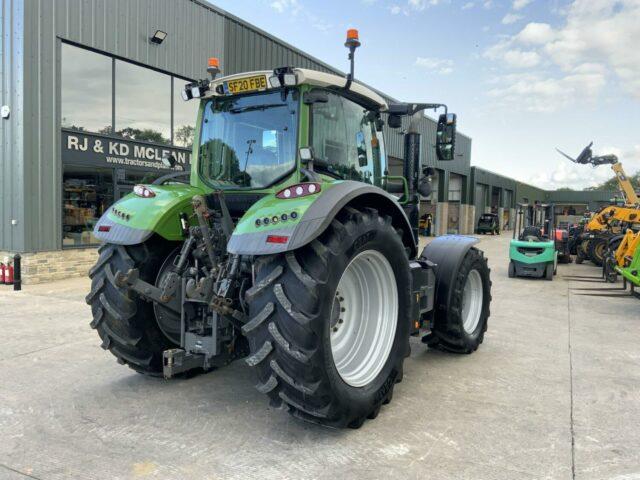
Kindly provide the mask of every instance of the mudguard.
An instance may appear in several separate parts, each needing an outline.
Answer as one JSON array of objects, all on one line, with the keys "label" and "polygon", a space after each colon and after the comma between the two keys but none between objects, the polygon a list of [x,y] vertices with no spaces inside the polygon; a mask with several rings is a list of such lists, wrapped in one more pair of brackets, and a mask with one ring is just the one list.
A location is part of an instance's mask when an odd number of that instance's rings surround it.
[{"label": "mudguard", "polygon": [[420,256],[421,259],[430,261],[436,264],[435,270],[436,278],[434,307],[447,309],[450,303],[453,285],[454,285],[457,273],[464,258],[473,245],[479,242],[477,238],[459,235],[445,235],[436,238],[427,245],[423,250]]},{"label": "mudguard", "polygon": [[177,185],[149,185],[156,197],[145,198],[130,194],[124,197],[107,209],[94,228],[94,236],[102,242],[123,245],[132,245],[139,244],[145,241],[155,233],[168,240],[175,241],[183,240],[182,230],[179,219],[179,213],[192,214],[191,198],[195,195],[204,193],[198,188],[186,185]]},{"label": "mudguard", "polygon": [[[413,239],[411,225],[404,211],[395,197],[378,187],[354,181],[341,181],[330,184],[323,184],[320,194],[289,200],[285,199],[274,201],[275,197],[262,199],[249,209],[237,225],[227,247],[229,253],[245,255],[263,255],[279,253],[295,250],[309,243],[320,235],[329,225],[339,211],[347,205],[351,205],[357,208],[377,208],[382,215],[391,215],[394,227],[403,231],[403,241],[411,250],[411,258],[415,257],[417,248]],[[275,217],[294,210],[300,217],[292,221],[291,219],[266,226],[255,227],[257,220]],[[281,243],[274,243],[267,240],[277,237]]]}]

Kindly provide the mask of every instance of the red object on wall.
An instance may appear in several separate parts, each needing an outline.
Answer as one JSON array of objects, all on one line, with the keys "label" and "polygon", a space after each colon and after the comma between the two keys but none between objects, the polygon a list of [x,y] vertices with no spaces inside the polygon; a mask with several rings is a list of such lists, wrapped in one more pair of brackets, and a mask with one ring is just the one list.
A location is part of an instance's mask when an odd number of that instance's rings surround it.
[{"label": "red object on wall", "polygon": [[10,264],[5,267],[5,284],[8,285],[13,285],[14,269],[12,264]]},{"label": "red object on wall", "polygon": [[2,263],[0,263],[0,284],[5,284],[5,265]]}]

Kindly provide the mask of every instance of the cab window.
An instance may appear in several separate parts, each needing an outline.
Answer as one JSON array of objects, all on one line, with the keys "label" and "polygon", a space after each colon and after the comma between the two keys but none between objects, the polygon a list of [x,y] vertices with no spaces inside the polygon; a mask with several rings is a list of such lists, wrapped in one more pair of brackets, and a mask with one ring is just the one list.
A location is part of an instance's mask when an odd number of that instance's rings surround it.
[{"label": "cab window", "polygon": [[325,168],[328,173],[341,178],[360,181],[373,184],[379,180],[382,169],[380,164],[382,156],[379,139],[375,129],[375,123],[371,120],[366,108],[348,99],[333,93],[328,93],[328,103],[317,103],[312,106],[311,113],[311,143],[318,166]]}]

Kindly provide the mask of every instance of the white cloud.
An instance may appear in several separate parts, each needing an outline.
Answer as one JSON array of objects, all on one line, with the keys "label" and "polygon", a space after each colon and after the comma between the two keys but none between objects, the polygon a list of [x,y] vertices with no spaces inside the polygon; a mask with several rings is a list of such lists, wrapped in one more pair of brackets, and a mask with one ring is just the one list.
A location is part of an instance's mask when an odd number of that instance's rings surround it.
[{"label": "white cloud", "polygon": [[[496,43],[484,51],[483,56],[496,62],[496,67],[503,69],[489,94],[505,106],[540,112],[551,112],[585,101],[594,104],[605,91],[610,95],[618,91],[610,82],[615,82],[640,100],[640,48],[633,47],[640,44],[640,0],[619,0],[615,2],[604,0],[575,0],[566,10],[565,23],[555,28],[545,23],[529,23],[517,34],[503,37]],[[509,73],[516,69],[525,71],[526,75]]]},{"label": "white cloud", "polygon": [[421,12],[430,7],[437,6],[444,3],[450,3],[450,0],[407,0],[406,4],[402,5],[398,4],[392,4],[388,7],[391,14],[396,15],[401,13],[408,16],[416,12]]},{"label": "white cloud", "polygon": [[413,9],[416,10],[420,11],[425,9],[427,5],[427,0],[408,0],[408,6]]},{"label": "white cloud", "polygon": [[417,57],[414,63],[415,66],[423,68],[437,73],[443,75],[449,74],[453,72],[453,68],[454,62],[449,59],[445,59],[422,57]]},{"label": "white cloud", "polygon": [[488,91],[488,95],[493,98],[495,103],[506,108],[511,108],[515,106],[520,110],[542,113],[550,113],[570,106],[578,99],[583,103],[594,102],[607,81],[599,65],[584,64],[571,71],[566,76],[555,78],[544,71],[531,73],[515,73],[496,77],[491,81],[495,86]]},{"label": "white cloud", "polygon": [[530,68],[539,65],[541,60],[540,56],[536,51],[509,50],[504,53],[503,59],[508,66],[515,68]]},{"label": "white cloud", "polygon": [[462,5],[461,9],[464,10],[470,9],[474,7],[476,5],[472,2],[468,2],[463,5]]},{"label": "white cloud", "polygon": [[[272,8],[279,13],[286,14],[296,17],[296,21],[300,21],[300,17],[304,23],[319,31],[324,33],[330,30],[333,25],[327,22],[317,15],[305,7],[297,0],[275,0],[270,3],[271,8]],[[375,0],[363,0],[363,2],[372,1],[377,1]]]},{"label": "white cloud", "polygon": [[523,18],[523,16],[519,14],[511,13],[507,13],[503,18],[501,22],[503,24],[507,25],[515,23]]},{"label": "white cloud", "polygon": [[[548,172],[540,172],[531,179],[531,183],[538,185],[544,188],[553,189],[564,187],[569,187],[577,189],[598,185],[612,178],[614,175],[609,166],[604,165],[594,168],[584,165],[579,165],[570,162],[562,157],[558,157],[560,158],[552,171]],[[640,145],[636,145],[630,149],[625,151],[614,146],[594,147],[594,155],[611,154],[615,154],[623,164],[626,172],[630,175],[640,170]],[[579,151],[572,152],[570,151],[566,153],[577,155]],[[562,146],[558,146],[562,151],[567,150]]]},{"label": "white cloud", "polygon": [[484,51],[483,56],[492,60],[499,61],[505,66],[518,69],[535,67],[541,63],[541,56],[535,51],[528,51],[513,47],[513,42],[509,40],[503,40]]},{"label": "white cloud", "polygon": [[493,0],[485,0],[483,3],[483,8],[488,9],[489,9],[493,8],[494,4],[493,5]]},{"label": "white cloud", "polygon": [[555,38],[555,33],[549,24],[541,23],[531,22],[515,36],[515,40],[523,44],[540,45],[546,44]]},{"label": "white cloud", "polygon": [[636,98],[640,98],[640,51],[637,47],[640,43],[640,0],[623,0],[616,2],[610,2],[603,0],[576,0],[571,6],[567,14],[567,25],[556,31],[555,39],[545,46],[545,51],[555,63],[562,67],[566,65],[570,67],[587,61],[605,63],[617,76],[625,88]]},{"label": "white cloud", "polygon": [[532,0],[514,0],[512,6],[513,10],[520,10],[522,9],[532,2]]},{"label": "white cloud", "polygon": [[297,0],[274,0],[270,5],[273,9],[280,13],[287,11],[295,15],[299,12],[300,6]]}]

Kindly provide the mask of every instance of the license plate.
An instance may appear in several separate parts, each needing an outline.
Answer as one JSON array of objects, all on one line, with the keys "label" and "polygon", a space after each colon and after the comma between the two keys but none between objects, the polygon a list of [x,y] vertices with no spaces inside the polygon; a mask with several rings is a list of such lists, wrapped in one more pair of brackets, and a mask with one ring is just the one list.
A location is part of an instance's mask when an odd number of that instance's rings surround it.
[{"label": "license plate", "polygon": [[230,94],[236,94],[255,91],[265,90],[267,87],[267,80],[265,75],[258,75],[256,76],[248,77],[225,81],[224,86],[225,93]]}]

